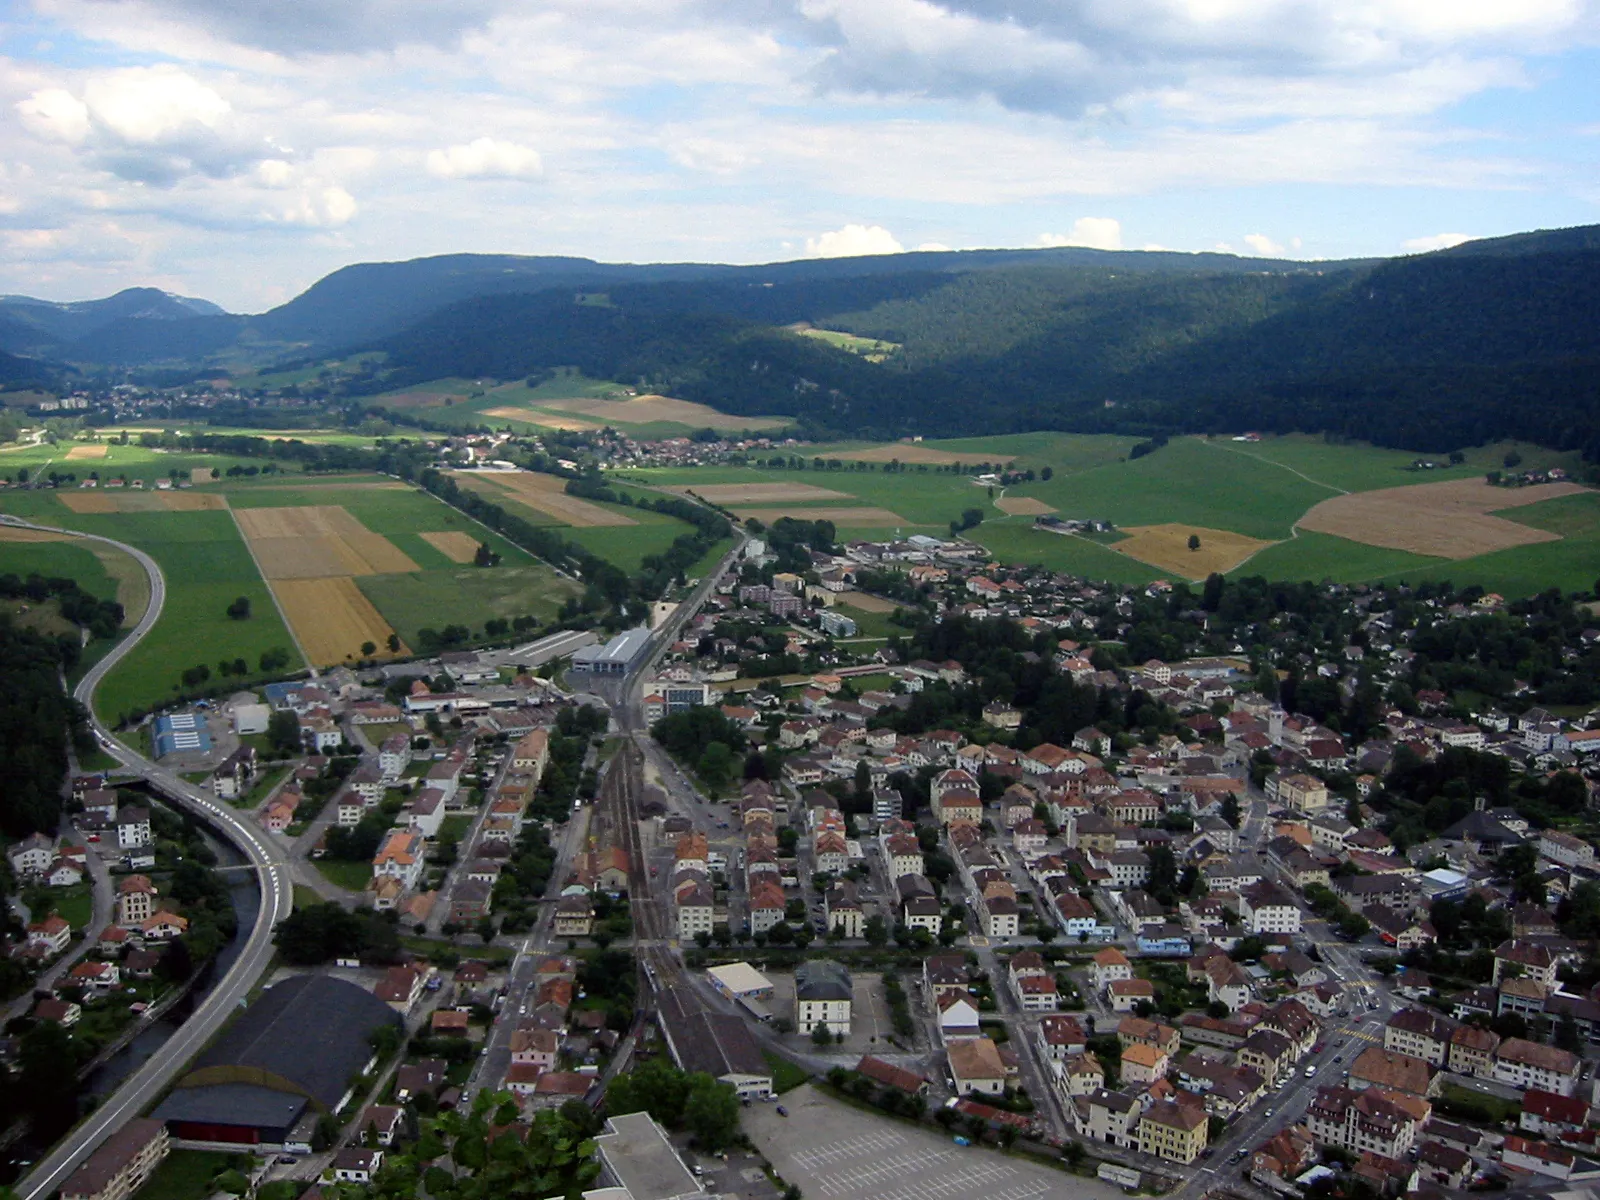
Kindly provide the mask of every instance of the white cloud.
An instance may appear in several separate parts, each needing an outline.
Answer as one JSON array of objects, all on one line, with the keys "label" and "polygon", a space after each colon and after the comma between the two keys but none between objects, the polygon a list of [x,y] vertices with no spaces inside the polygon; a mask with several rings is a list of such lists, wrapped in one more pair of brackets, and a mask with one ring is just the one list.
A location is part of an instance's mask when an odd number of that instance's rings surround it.
[{"label": "white cloud", "polygon": [[176,67],[160,66],[145,68],[131,68],[88,79],[83,98],[96,122],[126,142],[138,145],[152,145],[173,134],[199,127],[212,131],[231,111],[230,104],[212,89]]},{"label": "white cloud", "polygon": [[257,163],[254,174],[257,181],[265,187],[279,188],[289,186],[295,177],[295,172],[292,164],[280,159],[266,159]]},{"label": "white cloud", "polygon": [[895,254],[903,252],[904,247],[887,229],[876,225],[848,224],[840,229],[824,233],[815,238],[806,238],[806,252],[808,256],[826,258]]},{"label": "white cloud", "polygon": [[29,98],[17,103],[16,107],[23,125],[30,133],[42,138],[74,144],[81,143],[88,135],[90,127],[88,108],[83,102],[66,90],[59,88],[47,88],[33,93]]},{"label": "white cloud", "polygon": [[1282,257],[1287,253],[1286,248],[1265,235],[1258,233],[1253,233],[1244,236],[1242,240],[1257,256],[1268,257]]},{"label": "white cloud", "polygon": [[514,143],[481,136],[470,143],[430,151],[426,160],[427,173],[441,179],[464,178],[532,178],[542,174],[542,159],[536,150]]},{"label": "white cloud", "polygon": [[1423,253],[1451,248],[1472,240],[1474,235],[1447,232],[1433,235],[1415,237],[1404,241],[1401,246],[1406,252]]},{"label": "white cloud", "polygon": [[330,228],[344,225],[355,216],[358,207],[354,198],[344,188],[336,186],[309,187],[301,191],[294,200],[267,214],[269,220],[275,220],[284,224],[314,228]]},{"label": "white cloud", "polygon": [[1071,247],[1084,247],[1105,250],[1120,250],[1122,246],[1120,221],[1112,218],[1094,217],[1077,218],[1068,234],[1045,233],[1036,238],[1035,245],[1044,248]]},{"label": "white cloud", "polygon": [[942,243],[934,242],[926,242],[917,245],[915,248],[917,252],[949,252],[951,247]]}]

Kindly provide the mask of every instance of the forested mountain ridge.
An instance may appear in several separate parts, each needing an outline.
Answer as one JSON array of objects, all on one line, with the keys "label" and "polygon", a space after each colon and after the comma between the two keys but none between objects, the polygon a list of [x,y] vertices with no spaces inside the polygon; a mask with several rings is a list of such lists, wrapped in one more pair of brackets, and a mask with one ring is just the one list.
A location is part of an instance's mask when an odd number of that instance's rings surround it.
[{"label": "forested mountain ridge", "polygon": [[[388,373],[370,384],[375,391],[450,375],[508,377],[561,365],[701,401],[730,412],[792,415],[818,432],[949,435],[1048,428],[1123,432],[1237,430],[1337,432],[1418,450],[1438,450],[1500,437],[1521,437],[1600,456],[1600,276],[1600,249],[1556,249],[1535,238],[1528,253],[1439,254],[1298,273],[1168,275],[1097,268],[999,268],[957,275],[926,272],[750,287],[686,282],[613,288],[602,306],[560,292],[485,298],[447,307],[375,346],[388,352]],[[902,344],[880,365],[784,331],[800,320]]]},{"label": "forested mountain ridge", "polygon": [[[374,350],[384,352],[343,384],[347,394],[371,395],[448,376],[510,379],[564,366],[744,414],[787,414],[812,433],[868,436],[955,435],[1051,428],[1086,432],[1333,431],[1410,449],[1437,451],[1494,438],[1525,438],[1599,457],[1600,453],[1600,226],[1517,235],[1401,259],[1317,264],[1204,255],[1062,249],[924,253],[740,267],[699,264],[608,264],[577,258],[464,255],[345,267],[278,309],[253,317],[105,311],[93,330],[57,344],[56,356],[73,363],[204,363],[275,346],[304,362]],[[789,330],[801,321],[898,344],[880,363]],[[23,301],[0,303],[0,352],[11,350],[17,324],[36,329]],[[26,378],[28,359],[0,360],[0,374]]]}]

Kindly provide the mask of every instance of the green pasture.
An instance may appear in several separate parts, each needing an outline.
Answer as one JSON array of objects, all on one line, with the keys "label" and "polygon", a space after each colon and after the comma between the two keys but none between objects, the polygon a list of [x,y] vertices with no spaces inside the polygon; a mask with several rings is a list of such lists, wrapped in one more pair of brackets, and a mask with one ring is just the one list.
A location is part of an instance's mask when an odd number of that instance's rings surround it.
[{"label": "green pasture", "polygon": [[[168,583],[163,613],[150,633],[107,677],[96,694],[96,709],[107,718],[168,699],[179,689],[182,670],[204,663],[215,673],[218,661],[243,657],[254,671],[262,651],[279,646],[290,653],[292,666],[300,665],[292,641],[228,511],[79,514],[69,511],[53,492],[0,492],[0,509],[66,528],[104,535],[136,546],[154,556]],[[251,600],[252,617],[237,622],[226,615],[226,607],[241,594]],[[81,577],[84,587],[105,587],[105,568],[95,571],[74,556],[69,560],[90,572]],[[29,549],[79,549],[68,543],[46,543]],[[9,544],[0,548],[0,557],[15,548]]]},{"label": "green pasture", "polygon": [[[186,479],[190,471],[199,468],[213,468],[223,473],[233,465],[260,467],[268,460],[232,457],[225,455],[162,450],[138,445],[138,434],[130,434],[128,445],[120,444],[114,435],[87,441],[62,442],[53,446],[47,443],[10,449],[0,455],[0,477],[15,478],[18,468],[26,468],[33,477],[53,471],[66,475],[74,475],[77,479],[122,477],[150,481],[168,477],[173,470]],[[107,451],[105,457],[68,459],[69,452],[77,445],[103,444]],[[279,464],[288,472],[298,473],[298,464]]]},{"label": "green pasture", "polygon": [[532,615],[547,625],[555,618],[562,603],[580,588],[543,565],[479,567],[468,565],[448,569],[357,577],[356,585],[409,644],[415,645],[418,631],[428,626],[437,630],[448,624],[463,624],[479,634],[488,619]]},{"label": "green pasture", "polygon": [[633,509],[626,509],[639,523],[633,526],[575,527],[561,527],[561,535],[628,573],[637,572],[646,556],[664,553],[679,536],[695,531],[688,524],[667,515]]},{"label": "green pasture", "polygon": [[1300,581],[1305,580],[1346,583],[1366,581],[1382,577],[1403,578],[1421,577],[1421,573],[1445,561],[1400,550],[1367,545],[1323,533],[1299,531],[1297,536],[1264,549],[1229,574],[1238,577],[1262,577],[1272,580]]},{"label": "green pasture", "polygon": [[1336,493],[1328,487],[1310,483],[1280,466],[1227,454],[1196,439],[1183,438],[1138,459],[1111,463],[1062,477],[1009,489],[1007,495],[1035,497],[1057,508],[1064,517],[1107,519],[1122,527],[1177,522],[1201,527],[1229,530],[1265,540],[1287,539],[1294,523],[1310,506]]},{"label": "green pasture", "polygon": [[1555,587],[1565,591],[1592,590],[1600,579],[1600,494],[1590,493],[1562,497],[1523,507],[1502,511],[1499,515],[1523,524],[1560,534],[1562,540],[1511,548],[1456,562],[1433,560],[1427,568],[1405,576],[1409,579],[1449,580],[1459,585],[1477,584],[1508,597],[1526,596]]},{"label": "green pasture", "polygon": [[999,560],[1013,564],[1036,566],[1081,577],[1129,585],[1142,585],[1164,576],[1162,571],[1084,538],[1052,533],[1035,528],[1030,518],[1013,517],[984,523],[964,535],[989,549]]},{"label": "green pasture", "polygon": [[[1336,490],[1356,492],[1482,476],[1491,470],[1502,470],[1505,457],[1514,451],[1523,460],[1518,470],[1576,466],[1578,455],[1519,443],[1497,443],[1463,450],[1464,463],[1451,467],[1446,453],[1423,454],[1356,443],[1329,442],[1317,436],[1295,434],[1265,437],[1258,443],[1237,443],[1228,438],[1204,439],[1209,446],[1241,457],[1282,466]],[[1419,458],[1442,464],[1432,469],[1409,469]]]},{"label": "green pasture", "polygon": [[837,348],[861,355],[871,361],[880,361],[900,348],[899,344],[828,329],[809,327],[791,328],[795,334],[819,341]]},{"label": "green pasture", "polygon": [[[105,600],[117,595],[117,580],[112,577],[101,560],[81,544],[70,542],[25,543],[0,541],[0,574],[10,573],[23,577],[36,574],[49,578],[72,578],[85,590]],[[8,506],[5,511],[16,511]]]}]

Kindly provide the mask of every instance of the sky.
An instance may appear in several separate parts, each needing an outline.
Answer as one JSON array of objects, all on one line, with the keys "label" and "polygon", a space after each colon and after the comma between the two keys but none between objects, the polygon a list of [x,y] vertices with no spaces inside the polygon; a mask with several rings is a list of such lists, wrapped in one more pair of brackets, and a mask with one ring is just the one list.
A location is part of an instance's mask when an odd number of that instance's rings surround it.
[{"label": "sky", "polygon": [[0,21],[0,291],[66,301],[153,285],[250,313],[281,303],[340,265],[459,251],[580,255],[608,261],[754,262],[919,249],[1080,245],[1317,259],[1414,253],[1517,230],[1600,223],[1600,0],[2,0]]}]

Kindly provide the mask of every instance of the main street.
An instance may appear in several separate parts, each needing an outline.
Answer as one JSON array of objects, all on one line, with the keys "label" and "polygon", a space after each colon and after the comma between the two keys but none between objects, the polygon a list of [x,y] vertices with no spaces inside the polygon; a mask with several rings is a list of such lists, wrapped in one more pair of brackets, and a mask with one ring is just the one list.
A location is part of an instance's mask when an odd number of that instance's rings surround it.
[{"label": "main street", "polygon": [[107,544],[131,556],[147,574],[151,600],[136,626],[81,679],[73,694],[89,713],[92,728],[102,747],[125,768],[140,775],[159,793],[212,825],[243,852],[258,875],[261,895],[256,921],[234,963],[192,1015],[165,1044],[65,1138],[15,1188],[22,1200],[37,1200],[55,1191],[71,1172],[111,1134],[153,1102],[224,1023],[249,992],[270,961],[273,952],[272,933],[275,924],[290,914],[293,900],[290,874],[263,836],[227,806],[119,742],[93,713],[93,694],[102,679],[153,629],[166,600],[165,580],[156,562],[146,552],[112,539],[3,517],[4,524],[79,537]]}]

